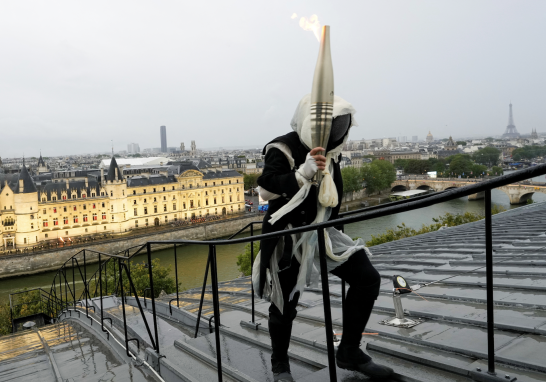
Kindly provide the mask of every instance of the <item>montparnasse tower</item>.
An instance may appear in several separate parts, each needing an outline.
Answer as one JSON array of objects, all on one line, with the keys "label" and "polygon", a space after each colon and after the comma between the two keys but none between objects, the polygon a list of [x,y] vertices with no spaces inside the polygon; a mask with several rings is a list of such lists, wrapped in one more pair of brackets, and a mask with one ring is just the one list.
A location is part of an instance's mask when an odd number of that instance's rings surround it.
[{"label": "montparnasse tower", "polygon": [[520,136],[514,124],[512,108],[512,104],[510,102],[509,107],[509,120],[505,132],[502,136],[502,138],[519,138]]}]

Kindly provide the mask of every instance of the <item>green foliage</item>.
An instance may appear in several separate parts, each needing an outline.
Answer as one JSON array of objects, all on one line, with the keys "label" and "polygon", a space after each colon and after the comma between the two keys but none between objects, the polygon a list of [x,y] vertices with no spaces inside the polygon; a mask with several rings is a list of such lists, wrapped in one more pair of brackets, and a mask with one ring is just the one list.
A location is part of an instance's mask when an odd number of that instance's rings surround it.
[{"label": "green foliage", "polygon": [[450,163],[449,170],[454,176],[463,175],[461,174],[469,175],[472,170],[472,162],[469,155],[458,154],[454,156]]},{"label": "green foliage", "polygon": [[406,166],[409,160],[407,159],[399,159],[401,158],[394,160],[394,164],[395,168],[400,169],[404,169],[404,172],[406,167]]},{"label": "green foliage", "polygon": [[[472,168],[471,172],[470,177],[479,177],[482,175],[488,175],[487,166],[477,164],[473,164],[471,168]],[[467,175],[469,174],[464,174]]]},{"label": "green foliage", "polygon": [[[239,271],[243,273],[244,276],[248,276],[252,274],[251,261],[251,243],[247,243],[245,247],[245,252],[237,256],[237,264]],[[258,254],[260,247],[259,242],[254,242],[254,258]]]},{"label": "green foliage", "polygon": [[361,172],[359,169],[352,167],[346,167],[341,169],[341,173],[343,182],[343,191],[346,193],[360,191],[362,188],[362,179]]},{"label": "green foliage", "polygon": [[253,188],[257,187],[257,180],[259,176],[259,174],[245,174],[243,175],[244,181],[244,188],[246,189]]},{"label": "green foliage", "polygon": [[[420,229],[416,229],[408,227],[403,223],[395,228],[388,229],[385,233],[375,236],[373,234],[371,240],[366,242],[366,246],[370,247],[376,245],[422,234],[436,231],[445,226],[450,227],[456,226],[484,219],[485,216],[481,214],[473,212],[466,212],[463,214],[457,214],[447,213],[437,218],[433,218],[434,223],[429,225],[423,224]],[[493,205],[492,210],[493,215],[504,211],[504,207]]]},{"label": "green foliage", "polygon": [[410,174],[423,174],[430,170],[431,167],[429,161],[425,160],[411,159],[406,161],[408,162],[407,163],[404,169],[405,173]]},{"label": "green foliage", "polygon": [[512,153],[512,159],[516,161],[523,160],[531,160],[538,157],[542,157],[546,156],[546,146],[523,146],[525,147],[515,149]]},{"label": "green foliage", "polygon": [[[152,272],[154,283],[154,296],[158,297],[162,289],[168,294],[176,292],[176,284],[175,280],[171,275],[171,266],[162,266],[159,259],[157,258],[152,260]],[[131,260],[130,267],[130,272],[132,280],[138,296],[144,296],[144,290],[150,287],[149,278],[149,270],[144,263],[139,263],[135,264]],[[119,284],[119,268],[117,262],[109,261],[106,267],[106,275],[101,275],[103,294],[113,294],[116,287],[116,280]],[[133,295],[133,290],[129,289],[130,285],[126,272],[123,270],[123,287],[125,295]],[[90,284],[89,291],[93,297],[96,291],[98,294],[99,287],[93,280]],[[148,290],[146,296],[151,296]]]},{"label": "green foliage", "polygon": [[533,199],[529,198],[528,200],[527,198],[526,204],[533,204],[534,203]]},{"label": "green foliage", "polygon": [[[12,302],[14,306],[13,313],[13,317],[14,319],[39,313],[46,312],[46,304],[40,300],[40,291],[36,290],[33,290],[26,293],[17,294],[12,296]],[[0,302],[0,335],[10,334],[12,330],[10,315],[10,308],[9,301],[8,300]],[[25,289],[21,291],[27,290]]]},{"label": "green foliage", "polygon": [[378,193],[385,189],[389,188],[396,179],[396,171],[394,167],[390,162],[383,160],[377,160],[369,164],[364,164],[360,170],[362,180],[366,182],[366,193],[370,195],[377,192]]},{"label": "green foliage", "polygon": [[493,166],[491,171],[490,174],[491,175],[495,176],[496,175],[503,175],[503,170],[502,168],[497,166]]},{"label": "green foliage", "polygon": [[0,306],[0,336],[6,335],[11,333],[11,325],[9,308],[9,304],[6,304],[6,302],[3,302]]},{"label": "green foliage", "polygon": [[474,153],[472,157],[475,162],[479,164],[486,165],[490,167],[499,163],[501,151],[493,147],[484,147],[484,148]]},{"label": "green foliage", "polygon": [[459,145],[466,146],[467,144],[467,142],[465,141],[458,141],[456,142],[458,146]]}]

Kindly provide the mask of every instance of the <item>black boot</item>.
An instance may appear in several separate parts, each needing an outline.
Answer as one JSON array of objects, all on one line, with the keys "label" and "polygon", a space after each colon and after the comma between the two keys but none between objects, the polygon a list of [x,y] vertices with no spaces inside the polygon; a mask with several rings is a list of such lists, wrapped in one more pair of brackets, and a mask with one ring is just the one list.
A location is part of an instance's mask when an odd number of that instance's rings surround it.
[{"label": "black boot", "polygon": [[295,382],[291,375],[291,372],[289,363],[288,358],[284,360],[276,360],[272,355],[272,370],[274,378],[274,382]]},{"label": "black boot", "polygon": [[393,372],[391,368],[373,363],[373,360],[358,347],[344,347],[340,346],[336,355],[336,363],[338,367],[343,369],[360,372],[373,379],[380,381],[389,379]]}]

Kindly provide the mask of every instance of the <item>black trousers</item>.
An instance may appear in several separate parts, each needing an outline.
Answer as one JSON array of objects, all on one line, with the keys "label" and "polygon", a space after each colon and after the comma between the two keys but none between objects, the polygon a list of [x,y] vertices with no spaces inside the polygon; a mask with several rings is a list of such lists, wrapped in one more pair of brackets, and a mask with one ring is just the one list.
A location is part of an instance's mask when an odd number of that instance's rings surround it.
[{"label": "black trousers", "polygon": [[[369,260],[364,251],[360,250],[354,254],[343,264],[330,272],[345,281],[349,286],[344,306],[344,322],[343,333],[340,347],[352,348],[360,345],[362,335],[369,318],[380,288],[380,276]],[[272,362],[288,360],[287,353],[291,337],[292,323],[297,314],[296,306],[299,298],[299,294],[295,295],[293,299],[289,302],[289,296],[296,283],[300,265],[293,257],[290,267],[278,273],[283,294],[284,304],[283,314],[273,303],[269,309],[269,330],[272,341]]]}]

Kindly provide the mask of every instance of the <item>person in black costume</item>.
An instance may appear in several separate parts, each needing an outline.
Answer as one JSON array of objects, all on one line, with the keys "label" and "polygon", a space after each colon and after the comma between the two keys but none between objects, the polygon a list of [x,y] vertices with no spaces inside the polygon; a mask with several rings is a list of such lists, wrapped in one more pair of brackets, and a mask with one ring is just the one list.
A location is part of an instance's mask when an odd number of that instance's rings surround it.
[{"label": "person in black costume", "polygon": [[[336,96],[334,102],[334,116],[330,138],[325,156],[316,154],[325,148],[309,148],[309,134],[306,134],[308,95],[300,103],[293,120],[292,125],[295,131],[279,137],[268,143],[264,149],[265,165],[263,173],[257,180],[262,198],[269,201],[269,208],[264,218],[263,233],[276,232],[287,228],[304,226],[318,221],[332,220],[338,217],[343,189],[340,167],[341,149],[347,138],[350,127],[354,124],[354,110],[350,104]],[[300,264],[309,264],[301,253],[307,251],[316,257],[314,247],[306,249],[300,242],[311,241],[289,236],[288,237],[262,240],[261,249],[253,269],[253,281],[257,295],[262,298],[268,298],[272,301],[269,311],[269,328],[272,344],[272,368],[275,381],[293,381],[287,354],[291,336],[292,322],[297,314],[296,307],[304,286],[297,281],[305,276],[300,273],[309,267]],[[346,282],[349,286],[345,304],[343,333],[336,357],[338,367],[358,371],[377,380],[386,379],[393,373],[390,368],[376,364],[359,348],[362,336],[380,288],[380,276],[368,258],[367,249],[360,243],[354,243],[345,235],[334,229],[329,229],[330,238],[337,243],[336,238],[350,242],[339,251],[332,245],[333,256],[328,259],[328,270]],[[310,181],[318,169],[330,175],[336,190],[329,192],[336,197],[327,207],[322,206],[316,187]]]}]

